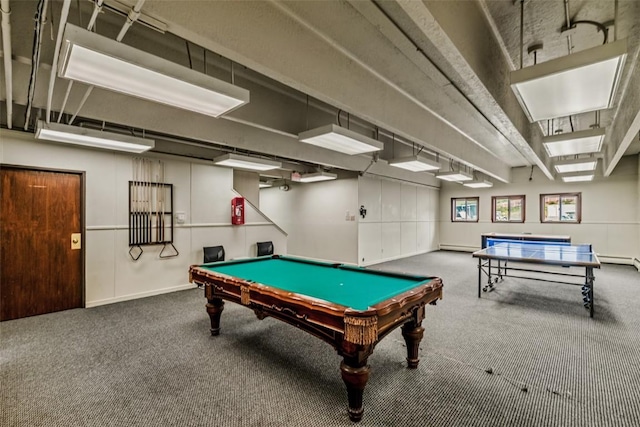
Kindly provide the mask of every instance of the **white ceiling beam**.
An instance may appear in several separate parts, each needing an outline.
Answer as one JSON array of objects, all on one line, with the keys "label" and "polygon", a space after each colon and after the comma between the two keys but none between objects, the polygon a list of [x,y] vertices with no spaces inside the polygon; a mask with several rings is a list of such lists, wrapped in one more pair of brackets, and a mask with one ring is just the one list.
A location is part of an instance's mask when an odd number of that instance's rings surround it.
[{"label": "white ceiling beam", "polygon": [[493,30],[480,4],[476,2],[427,2],[407,0],[396,0],[397,6],[405,13],[405,18],[411,21],[430,41],[432,46],[447,63],[450,75],[455,76],[469,96],[491,121],[529,161],[539,167],[549,179],[554,179],[550,164],[539,141],[542,135],[538,129],[530,125],[509,86],[508,74],[511,70],[511,65],[502,48],[493,35]]},{"label": "white ceiling beam", "polygon": [[609,176],[634,140],[640,131],[640,74],[637,70],[637,66],[638,60],[636,55],[633,70],[636,69],[636,72],[631,72],[628,81],[622,83],[626,86],[624,94],[617,107],[612,125],[608,130],[604,143],[605,148],[603,168],[604,172],[604,176]]},{"label": "white ceiling beam", "polygon": [[[341,40],[332,39],[325,33],[350,35],[374,46],[380,42],[388,44],[377,29],[365,20],[346,2],[306,2],[281,4],[270,2],[165,2],[149,2],[145,8],[148,14],[166,22],[170,31],[283,83],[382,127],[395,131],[401,131],[403,136],[438,151],[446,152],[452,157],[471,165],[504,182],[510,181],[510,167],[486,149],[479,146],[436,116],[410,93],[403,92],[395,80],[387,80],[368,63],[378,61],[380,57],[366,58],[352,56],[341,47]],[[303,7],[315,7],[314,12],[333,15],[332,19],[316,18],[318,24],[323,23],[322,34],[288,8]],[[336,29],[336,15],[346,24]],[[394,66],[402,69],[401,63]]]}]

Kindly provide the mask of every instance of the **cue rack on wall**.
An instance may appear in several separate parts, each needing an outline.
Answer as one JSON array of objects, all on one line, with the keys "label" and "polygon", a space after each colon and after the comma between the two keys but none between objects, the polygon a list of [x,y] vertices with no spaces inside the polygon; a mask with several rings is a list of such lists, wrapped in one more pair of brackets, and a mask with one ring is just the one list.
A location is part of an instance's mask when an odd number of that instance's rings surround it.
[{"label": "cue rack on wall", "polygon": [[[160,258],[178,257],[179,253],[173,244],[173,185],[164,182],[165,171],[164,162],[141,158],[133,158],[133,181],[129,181],[129,254],[134,261],[138,260],[143,252],[142,246],[163,244],[163,247],[159,255]],[[170,244],[171,250],[165,255],[165,251]]]}]

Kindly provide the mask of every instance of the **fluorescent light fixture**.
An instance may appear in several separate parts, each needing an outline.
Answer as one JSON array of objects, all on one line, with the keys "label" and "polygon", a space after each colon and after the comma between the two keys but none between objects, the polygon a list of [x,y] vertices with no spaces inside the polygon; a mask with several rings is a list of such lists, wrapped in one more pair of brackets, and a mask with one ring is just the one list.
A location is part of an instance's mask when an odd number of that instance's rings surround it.
[{"label": "fluorescent light fixture", "polygon": [[229,153],[212,159],[214,163],[221,166],[262,171],[270,170],[279,168],[283,165],[279,162],[232,153]]},{"label": "fluorescent light fixture", "polygon": [[491,181],[483,180],[475,180],[471,181],[463,182],[463,185],[472,188],[489,188],[493,186],[493,184]]},{"label": "fluorescent light fixture", "polygon": [[187,68],[67,23],[65,30],[57,76],[83,83],[210,116],[217,117],[249,102],[249,92],[245,89]]},{"label": "fluorescent light fixture", "polygon": [[389,160],[389,165],[405,169],[411,171],[417,172],[424,171],[428,171],[439,170],[441,166],[438,162],[416,156],[411,156],[409,157],[397,158]]},{"label": "fluorescent light fixture", "polygon": [[141,153],[155,147],[155,140],[135,137],[131,136],[67,125],[55,123],[47,123],[40,119],[37,123],[35,135],[36,139],[53,141],[106,149],[136,153]]},{"label": "fluorescent light fixture", "polygon": [[351,155],[367,153],[383,150],[384,146],[382,142],[367,137],[345,128],[332,124],[302,132],[298,135],[299,141]]},{"label": "fluorescent light fixture", "polygon": [[587,130],[549,136],[543,138],[543,144],[547,152],[550,157],[564,156],[599,152],[601,150],[603,141],[605,134],[605,128],[596,128]]},{"label": "fluorescent light fixture", "polygon": [[615,42],[599,46],[511,72],[511,86],[523,109],[532,122],[610,108],[620,78],[627,52],[627,40],[623,39]]},{"label": "fluorescent light fixture", "polygon": [[315,173],[302,174],[299,180],[299,182],[307,183],[311,182],[315,182],[331,180],[337,179],[337,175],[332,173],[324,172],[319,172]]},{"label": "fluorescent light fixture", "polygon": [[439,172],[435,174],[436,178],[441,179],[448,181],[454,181],[458,182],[465,181],[469,181],[473,180],[472,175],[466,173],[461,171],[449,171],[445,172]]},{"label": "fluorescent light fixture", "polygon": [[570,174],[572,175],[568,175],[562,176],[562,180],[565,182],[583,182],[592,181],[594,177],[594,174]]},{"label": "fluorescent light fixture", "polygon": [[586,158],[582,159],[576,159],[561,161],[555,163],[555,168],[558,173],[568,173],[577,172],[592,171],[596,169],[597,162],[597,158]]},{"label": "fluorescent light fixture", "polygon": [[272,187],[272,183],[271,182],[259,181],[259,188],[268,188]]}]

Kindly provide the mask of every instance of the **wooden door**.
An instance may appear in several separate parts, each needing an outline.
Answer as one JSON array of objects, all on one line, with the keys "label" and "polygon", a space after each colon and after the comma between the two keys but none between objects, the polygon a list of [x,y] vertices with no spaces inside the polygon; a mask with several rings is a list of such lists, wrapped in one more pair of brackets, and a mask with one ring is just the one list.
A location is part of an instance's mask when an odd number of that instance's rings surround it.
[{"label": "wooden door", "polygon": [[0,320],[8,320],[80,307],[84,304],[84,283],[83,250],[78,248],[84,242],[82,235],[72,250],[72,233],[82,233],[82,173],[74,173],[23,169],[1,166],[0,172],[1,197],[0,208]]}]

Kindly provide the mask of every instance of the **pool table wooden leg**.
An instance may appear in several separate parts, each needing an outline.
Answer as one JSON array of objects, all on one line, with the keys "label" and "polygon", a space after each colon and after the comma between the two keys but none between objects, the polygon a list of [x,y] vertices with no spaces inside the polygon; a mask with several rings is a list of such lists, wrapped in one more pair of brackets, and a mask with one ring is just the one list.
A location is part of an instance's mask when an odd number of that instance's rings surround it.
[{"label": "pool table wooden leg", "polygon": [[224,308],[224,301],[219,298],[211,298],[206,305],[206,309],[208,314],[209,314],[211,326],[210,330],[212,336],[217,336],[220,332],[220,322],[221,314]]},{"label": "pool table wooden leg", "polygon": [[363,415],[363,392],[368,380],[370,370],[367,364],[367,359],[362,360],[358,358],[345,357],[340,366],[343,381],[347,388],[349,406],[348,411],[351,421],[357,422],[360,421]]},{"label": "pool table wooden leg", "polygon": [[405,340],[407,351],[407,358],[408,368],[413,369],[417,368],[419,361],[419,346],[424,334],[424,328],[420,326],[422,322],[416,323],[412,321],[402,325],[402,334]]}]

